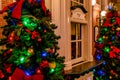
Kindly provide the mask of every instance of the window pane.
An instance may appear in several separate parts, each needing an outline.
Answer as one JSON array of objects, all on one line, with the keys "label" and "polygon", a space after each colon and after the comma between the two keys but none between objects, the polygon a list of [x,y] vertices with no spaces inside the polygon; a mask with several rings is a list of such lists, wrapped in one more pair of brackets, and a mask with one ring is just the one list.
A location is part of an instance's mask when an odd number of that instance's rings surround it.
[{"label": "window pane", "polygon": [[82,52],[81,47],[81,42],[78,42],[78,53],[77,57],[81,57],[81,50]]},{"label": "window pane", "polygon": [[71,54],[72,52],[71,57],[73,59],[77,58],[76,57],[76,42],[72,42],[71,47]]},{"label": "window pane", "polygon": [[83,4],[83,0],[79,0],[79,2]]},{"label": "window pane", "polygon": [[71,38],[72,40],[76,40],[76,24],[74,23],[72,23],[71,28]]},{"label": "window pane", "polygon": [[81,38],[81,24],[78,24],[76,28],[77,28],[76,31],[77,29],[77,34],[76,37],[77,35],[77,40],[80,40]]}]

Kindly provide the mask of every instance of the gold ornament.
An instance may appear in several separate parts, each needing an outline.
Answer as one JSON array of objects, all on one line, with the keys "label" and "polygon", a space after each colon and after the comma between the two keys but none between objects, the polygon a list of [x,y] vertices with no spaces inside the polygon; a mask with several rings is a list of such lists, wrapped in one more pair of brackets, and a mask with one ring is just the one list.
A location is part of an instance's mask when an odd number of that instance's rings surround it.
[{"label": "gold ornament", "polygon": [[118,74],[115,74],[116,77],[118,77]]},{"label": "gold ornament", "polygon": [[112,63],[113,66],[115,66],[115,63]]},{"label": "gold ornament", "polygon": [[50,68],[55,68],[56,67],[56,63],[54,62],[50,62],[49,65]]},{"label": "gold ornament", "polygon": [[13,51],[13,49],[10,49],[10,51]]},{"label": "gold ornament", "polygon": [[34,52],[33,48],[29,48],[28,51],[30,54],[33,54]]},{"label": "gold ornament", "polygon": [[109,79],[112,79],[112,76],[109,76]]},{"label": "gold ornament", "polygon": [[120,31],[120,27],[119,27],[115,30]]},{"label": "gold ornament", "polygon": [[104,39],[107,37],[103,36]]}]

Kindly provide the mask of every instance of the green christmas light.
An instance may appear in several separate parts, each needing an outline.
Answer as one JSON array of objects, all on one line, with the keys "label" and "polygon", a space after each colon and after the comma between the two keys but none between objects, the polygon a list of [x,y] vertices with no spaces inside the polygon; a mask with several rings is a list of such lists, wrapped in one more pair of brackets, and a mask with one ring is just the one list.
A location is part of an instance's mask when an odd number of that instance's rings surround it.
[{"label": "green christmas light", "polygon": [[26,52],[27,57],[28,56],[30,56],[32,55],[28,52]]},{"label": "green christmas light", "polygon": [[102,42],[103,40],[103,38],[101,36],[98,40],[98,42]]},{"label": "green christmas light", "polygon": [[109,47],[105,47],[104,49],[105,50],[103,51],[108,53],[110,50],[110,48]]},{"label": "green christmas light", "polygon": [[37,22],[31,17],[26,16],[28,17],[23,17],[22,20],[23,25],[29,29],[29,30],[33,31],[37,26]]},{"label": "green christmas light", "polygon": [[29,18],[25,17],[23,19],[23,25],[28,26],[29,26],[30,20]]},{"label": "green christmas light", "polygon": [[25,61],[25,57],[23,56],[21,57],[20,58],[20,63],[24,63]]},{"label": "green christmas light", "polygon": [[105,27],[104,30],[106,33],[108,30],[108,28]]},{"label": "green christmas light", "polygon": [[49,73],[52,73],[56,70],[54,68],[51,68]]},{"label": "green christmas light", "polygon": [[33,21],[30,25],[35,27],[36,26],[38,25],[34,22]]}]

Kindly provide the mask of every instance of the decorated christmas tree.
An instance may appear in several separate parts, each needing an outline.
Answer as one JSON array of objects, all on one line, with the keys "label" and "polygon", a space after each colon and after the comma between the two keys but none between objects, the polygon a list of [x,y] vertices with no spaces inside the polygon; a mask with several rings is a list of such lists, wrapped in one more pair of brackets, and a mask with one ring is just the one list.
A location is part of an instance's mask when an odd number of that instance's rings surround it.
[{"label": "decorated christmas tree", "polygon": [[28,80],[28,79],[24,79],[25,77],[29,78],[36,75],[40,75],[44,76],[42,78],[38,77],[37,79],[29,79],[31,80],[63,80],[64,59],[64,57],[59,56],[59,52],[58,54],[57,52],[59,48],[58,44],[58,40],[60,37],[61,36],[57,36],[54,31],[57,27],[56,25],[52,23],[50,11],[45,7],[44,0],[17,0],[17,1],[5,7],[1,12],[1,13],[5,14],[4,18],[7,24],[3,26],[1,26],[2,31],[3,30],[2,34],[3,36],[0,40],[0,80],[9,80],[7,79],[16,80]]},{"label": "decorated christmas tree", "polygon": [[95,80],[120,80],[120,17],[118,16],[118,12],[114,4],[112,3],[111,2],[108,6],[108,10],[106,15],[104,19],[103,17],[103,22],[101,27],[100,25],[99,35],[98,33],[96,44],[95,42],[95,47],[96,49],[94,57],[98,62],[102,61],[103,64],[95,70]]}]

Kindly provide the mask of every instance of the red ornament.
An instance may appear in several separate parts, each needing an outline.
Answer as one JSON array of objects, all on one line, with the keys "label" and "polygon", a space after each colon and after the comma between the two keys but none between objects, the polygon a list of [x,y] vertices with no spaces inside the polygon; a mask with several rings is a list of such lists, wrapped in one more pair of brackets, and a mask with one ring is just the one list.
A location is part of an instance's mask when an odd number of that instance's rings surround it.
[{"label": "red ornament", "polygon": [[116,56],[114,52],[112,51],[109,52],[109,57],[112,58],[116,58]]},{"label": "red ornament", "polygon": [[31,38],[34,39],[37,37],[38,37],[39,33],[35,31],[34,31],[30,34],[32,35]]},{"label": "red ornament", "polygon": [[38,68],[37,70],[36,68],[36,73],[39,74],[41,74],[41,70]]},{"label": "red ornament", "polygon": [[7,67],[9,68],[6,68],[7,73],[11,73],[11,67]]},{"label": "red ornament", "polygon": [[4,76],[5,76],[1,70],[0,71],[0,78],[4,78]]},{"label": "red ornament", "polygon": [[40,38],[39,37],[38,42],[41,42],[43,40]]},{"label": "red ornament", "polygon": [[8,36],[8,40],[6,41],[10,42],[13,41],[15,36],[14,32],[13,32]]},{"label": "red ornament", "polygon": [[54,53],[55,52],[54,48],[50,49],[47,51],[50,53]]},{"label": "red ornament", "polygon": [[25,29],[26,32],[31,34],[31,31],[29,29]]},{"label": "red ornament", "polygon": [[117,74],[112,70],[109,72],[112,73],[113,75]]},{"label": "red ornament", "polygon": [[120,53],[120,49],[119,49],[115,47],[114,46],[113,52],[118,53]]},{"label": "red ornament", "polygon": [[49,66],[49,64],[47,60],[43,60],[40,64],[41,69],[42,68],[45,68]]},{"label": "red ornament", "polygon": [[44,30],[44,33],[48,32],[46,31],[48,30]]}]

